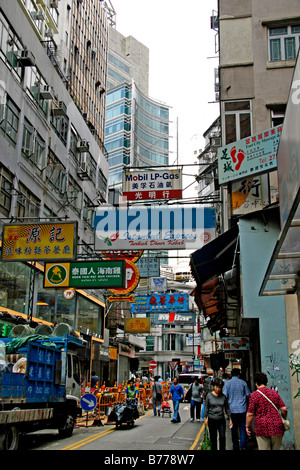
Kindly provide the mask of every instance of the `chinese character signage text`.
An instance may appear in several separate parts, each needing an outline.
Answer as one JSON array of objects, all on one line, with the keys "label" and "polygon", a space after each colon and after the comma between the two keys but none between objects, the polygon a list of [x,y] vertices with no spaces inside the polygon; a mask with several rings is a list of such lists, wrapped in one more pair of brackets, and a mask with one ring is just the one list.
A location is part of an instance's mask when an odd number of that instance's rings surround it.
[{"label": "chinese character signage text", "polygon": [[128,171],[124,173],[123,195],[129,200],[146,200],[167,199],[165,200],[182,198],[181,173],[181,169],[172,170],[168,169],[162,170],[153,170],[147,169],[147,171],[142,169],[138,171]]},{"label": "chinese character signage text", "polygon": [[237,179],[241,179],[247,176],[276,170],[277,166],[277,154],[280,137],[282,130],[282,126],[278,126],[241,140],[227,145],[223,147],[218,148],[218,159],[219,179],[220,185]]},{"label": "chinese character signage text", "polygon": [[234,350],[232,351],[243,350],[249,350],[250,348],[250,342],[248,337],[228,337],[226,338],[222,338],[222,347],[223,351]]},{"label": "chinese character signage text", "polygon": [[125,321],[125,332],[128,333],[146,333],[150,332],[150,319],[148,318],[126,318]]},{"label": "chinese character signage text", "polygon": [[85,288],[115,288],[124,287],[126,280],[126,264],[124,260],[120,260],[118,261],[82,262],[60,263],[51,264],[47,262],[45,265],[44,280],[44,287],[62,287]]},{"label": "chinese character signage text", "polygon": [[140,295],[135,296],[134,301],[131,305],[131,312],[134,313],[161,312],[189,312],[189,298],[188,294],[184,293],[167,293],[165,294]]},{"label": "chinese character signage text", "polygon": [[67,223],[52,223],[22,224],[18,225],[10,224],[4,225],[3,229],[2,250],[2,260],[11,261],[26,261],[67,259],[74,259],[76,255],[77,224],[73,222]]}]

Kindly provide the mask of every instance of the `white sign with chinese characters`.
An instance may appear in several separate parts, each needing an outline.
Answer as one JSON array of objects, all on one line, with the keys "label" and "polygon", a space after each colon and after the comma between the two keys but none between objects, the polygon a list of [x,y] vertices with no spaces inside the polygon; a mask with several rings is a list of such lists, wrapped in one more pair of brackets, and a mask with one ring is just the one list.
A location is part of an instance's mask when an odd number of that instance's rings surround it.
[{"label": "white sign with chinese characters", "polygon": [[155,170],[147,169],[147,171],[141,169],[137,171],[128,171],[124,172],[123,185],[123,196],[130,200],[137,200],[178,199],[182,198],[182,174],[181,169],[173,169]]},{"label": "white sign with chinese characters", "polygon": [[277,166],[277,154],[280,137],[282,130],[282,126],[277,126],[246,138],[239,141],[233,142],[223,147],[218,148],[218,160],[219,184],[225,184],[231,181],[244,178],[244,177],[276,170]]}]

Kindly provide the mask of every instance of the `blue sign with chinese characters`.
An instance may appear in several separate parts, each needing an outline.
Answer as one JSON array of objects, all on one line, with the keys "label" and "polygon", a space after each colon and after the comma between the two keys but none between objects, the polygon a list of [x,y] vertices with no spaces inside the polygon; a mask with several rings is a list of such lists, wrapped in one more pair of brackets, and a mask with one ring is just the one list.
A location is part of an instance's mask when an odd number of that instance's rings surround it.
[{"label": "blue sign with chinese characters", "polygon": [[134,300],[131,304],[131,313],[146,313],[153,312],[157,313],[180,312],[189,312],[189,295],[185,293],[165,293],[163,294],[157,294],[137,296],[134,297]]}]

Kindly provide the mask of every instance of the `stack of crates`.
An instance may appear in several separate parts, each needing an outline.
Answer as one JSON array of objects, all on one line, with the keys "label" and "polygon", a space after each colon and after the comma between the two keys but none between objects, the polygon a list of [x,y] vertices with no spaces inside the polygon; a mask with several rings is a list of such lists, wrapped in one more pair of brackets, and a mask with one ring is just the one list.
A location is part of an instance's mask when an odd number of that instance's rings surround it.
[{"label": "stack of crates", "polygon": [[27,369],[26,400],[27,402],[42,401],[46,402],[61,401],[65,396],[65,384],[61,380],[62,362],[61,358],[62,354],[60,350],[51,347],[47,347],[41,344],[35,343],[30,343],[28,348],[27,361]]}]

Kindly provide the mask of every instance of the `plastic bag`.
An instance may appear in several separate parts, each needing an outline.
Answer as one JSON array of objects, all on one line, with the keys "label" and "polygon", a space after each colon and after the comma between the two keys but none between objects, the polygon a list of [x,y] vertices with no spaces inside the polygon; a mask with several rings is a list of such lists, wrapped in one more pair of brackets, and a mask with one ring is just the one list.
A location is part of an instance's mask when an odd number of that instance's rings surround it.
[{"label": "plastic bag", "polygon": [[212,450],[212,447],[209,435],[208,429],[209,428],[205,427],[204,436],[203,440],[201,444],[201,450]]}]

